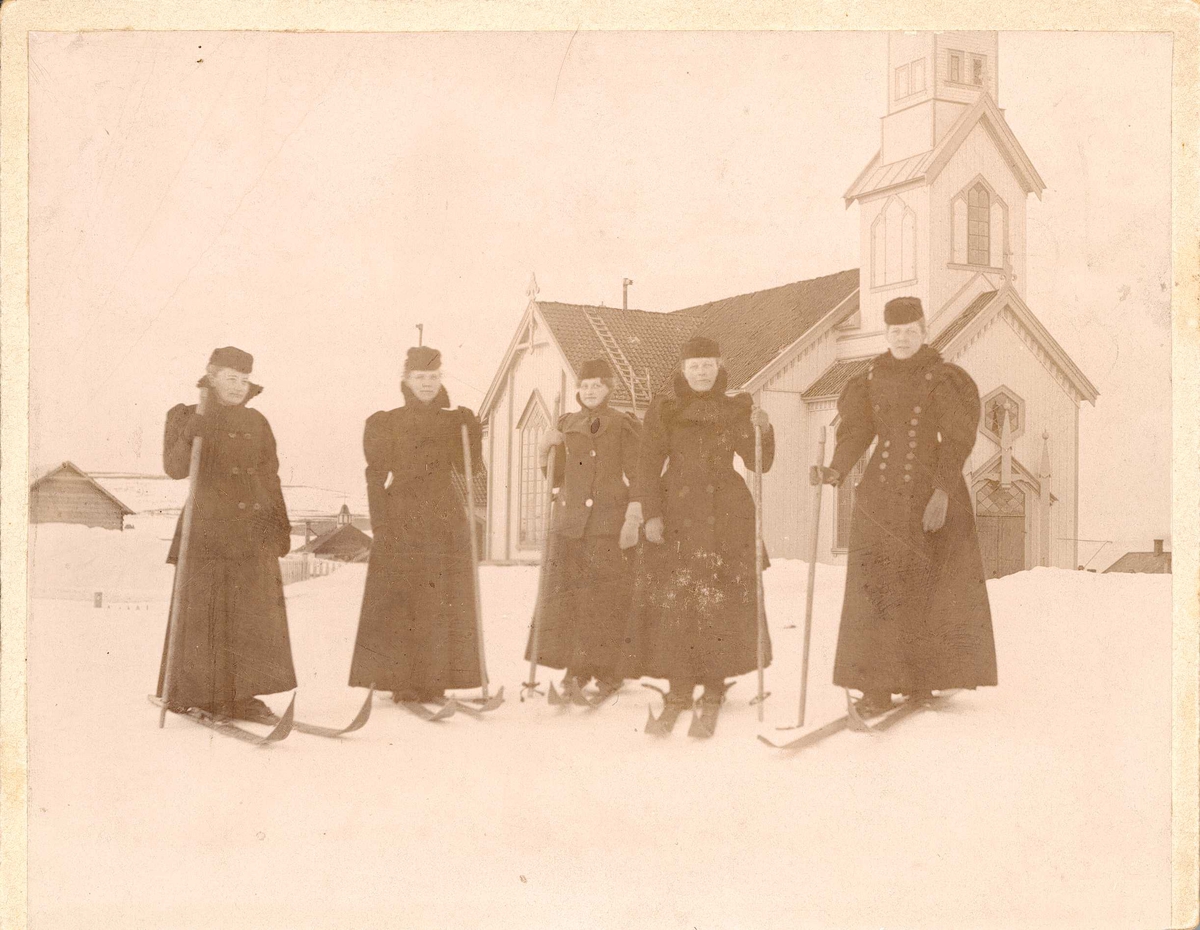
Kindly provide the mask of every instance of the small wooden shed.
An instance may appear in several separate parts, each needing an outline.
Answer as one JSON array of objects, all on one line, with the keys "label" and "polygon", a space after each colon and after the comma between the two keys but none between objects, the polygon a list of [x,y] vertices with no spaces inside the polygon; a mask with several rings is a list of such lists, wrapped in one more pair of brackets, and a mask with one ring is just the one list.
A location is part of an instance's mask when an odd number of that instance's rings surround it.
[{"label": "small wooden shed", "polygon": [[64,523],[118,530],[123,530],[125,517],[135,512],[74,464],[68,461],[36,479],[30,487],[30,523]]}]

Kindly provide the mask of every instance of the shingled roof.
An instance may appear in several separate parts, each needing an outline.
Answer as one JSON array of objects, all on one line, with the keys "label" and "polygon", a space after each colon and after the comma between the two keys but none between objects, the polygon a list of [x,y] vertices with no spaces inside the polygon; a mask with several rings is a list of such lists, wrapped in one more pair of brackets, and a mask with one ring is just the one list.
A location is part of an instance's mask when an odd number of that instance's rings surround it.
[{"label": "shingled roof", "polygon": [[951,321],[931,342],[932,347],[940,351],[954,339],[973,320],[991,303],[997,292],[993,290],[981,293]]},{"label": "shingled roof", "polygon": [[[664,313],[542,301],[537,302],[540,313],[576,372],[586,360],[604,356],[605,350],[586,315],[590,312],[598,316],[608,328],[639,378],[648,374],[655,393],[663,388],[677,363],[679,349],[690,336],[700,334],[716,340],[721,346],[731,386],[740,388],[838,306],[847,317],[857,309],[858,268]],[[618,380],[613,393],[614,404],[630,405],[629,388]]]}]

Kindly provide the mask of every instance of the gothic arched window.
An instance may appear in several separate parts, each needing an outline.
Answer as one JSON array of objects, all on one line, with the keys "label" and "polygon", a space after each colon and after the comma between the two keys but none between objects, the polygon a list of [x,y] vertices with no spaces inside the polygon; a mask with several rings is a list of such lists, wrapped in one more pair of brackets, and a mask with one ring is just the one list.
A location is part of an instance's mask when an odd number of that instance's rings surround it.
[{"label": "gothic arched window", "polygon": [[1007,206],[980,176],[952,200],[952,238],[951,263],[999,269],[1006,267],[1007,233]]},{"label": "gothic arched window", "polygon": [[543,543],[545,484],[546,479],[542,474],[538,445],[542,432],[549,426],[549,419],[539,398],[535,392],[518,424],[520,440],[518,470],[518,499],[519,545],[523,547],[536,547]]}]

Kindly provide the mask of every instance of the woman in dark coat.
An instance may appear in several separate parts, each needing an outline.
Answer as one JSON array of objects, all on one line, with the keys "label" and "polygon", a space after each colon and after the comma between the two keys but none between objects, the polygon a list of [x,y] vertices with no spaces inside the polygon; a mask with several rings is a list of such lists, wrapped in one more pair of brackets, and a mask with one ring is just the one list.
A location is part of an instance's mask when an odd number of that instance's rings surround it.
[{"label": "woman in dark coat", "polygon": [[[552,486],[560,489],[555,500],[538,623],[538,664],[565,670],[564,690],[581,689],[594,677],[602,697],[618,690],[632,584],[632,564],[626,551],[637,544],[642,517],[640,504],[630,503],[627,479],[632,480],[636,469],[641,425],[634,416],[611,409],[606,401],[613,387],[613,369],[605,359],[586,362],[581,368],[578,398],[581,410],[561,416],[554,430],[547,430],[539,443],[546,473],[548,456],[553,458]],[[529,661],[532,636],[524,657]]]},{"label": "woman in dark coat", "polygon": [[461,425],[467,424],[474,467],[481,462],[481,428],[473,413],[465,408],[449,409],[450,399],[441,384],[441,354],[427,346],[409,349],[402,384],[404,406],[374,413],[366,422],[364,432],[367,491],[373,538],[357,636],[351,665],[350,685],[392,691],[395,701],[442,701],[445,690],[481,687],[470,527],[463,501],[452,482],[452,472],[464,470]]},{"label": "woman in dark coat", "polygon": [[[749,394],[726,396],[727,375],[720,363],[720,349],[714,341],[696,336],[684,345],[671,392],[655,398],[646,414],[634,498],[642,504],[647,541],[636,588],[631,639],[636,650],[636,674],[670,680],[669,702],[691,706],[695,684],[704,685],[701,702],[722,702],[727,679],[756,669],[758,658],[758,626],[754,504],[745,480],[733,467],[733,455],[739,455],[748,471],[755,468],[754,421],[762,428],[763,472],[770,468],[774,455],[774,434],[765,411],[753,408]],[[768,665],[772,654],[767,638],[765,658]]]},{"label": "woman in dark coat", "polygon": [[[176,584],[184,581],[179,604],[180,629],[172,657],[169,694],[163,694],[171,632],[168,628],[157,692],[178,713],[193,707],[237,719],[270,720],[272,711],[255,696],[291,690],[296,687],[278,559],[290,550],[290,525],[281,491],[275,441],[266,417],[246,404],[263,389],[248,382],[253,356],[233,347],[214,350],[201,386],[208,391],[204,415],[197,414],[197,405],[178,404],[167,413],[164,440],[164,469],[171,478],[183,479],[189,476],[193,436],[201,436],[202,445],[185,566],[176,569]],[[178,564],[183,519],[181,514],[167,562]]]},{"label": "woman in dark coat", "polygon": [[841,393],[836,448],[830,468],[814,468],[813,480],[839,485],[876,438],[878,442],[857,489],[851,526],[845,595],[835,662],[834,684],[865,693],[860,707],[871,714],[890,708],[893,692],[924,698],[934,690],[996,685],[996,662],[989,604],[970,496],[962,470],[973,448],[981,413],[978,389],[965,370],[943,361],[937,351],[923,344],[927,328],[919,299],[898,297],[884,308],[890,351],[873,359],[868,371],[852,380]]}]

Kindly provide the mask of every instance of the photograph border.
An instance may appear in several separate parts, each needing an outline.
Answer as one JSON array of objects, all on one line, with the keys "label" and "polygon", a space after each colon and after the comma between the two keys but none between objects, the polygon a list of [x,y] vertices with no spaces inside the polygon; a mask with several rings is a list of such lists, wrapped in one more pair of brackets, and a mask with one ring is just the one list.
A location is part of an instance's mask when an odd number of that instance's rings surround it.
[{"label": "photograph border", "polygon": [[1200,657],[1200,473],[1200,235],[1197,207],[1200,200],[1200,111],[1200,6],[1194,3],[1127,0],[1118,7],[1109,0],[1029,5],[1000,0],[826,2],[684,3],[661,0],[600,0],[577,3],[431,0],[389,6],[377,0],[312,0],[306,3],[264,0],[182,0],[178,2],[110,2],[88,5],[73,0],[9,0],[0,7],[0,445],[0,716],[0,928],[25,927],[27,920],[27,811],[26,617],[27,605],[29,300],[28,295],[28,35],[32,32],[225,30],[319,32],[718,30],[875,31],[961,29],[1169,33],[1173,36],[1172,117],[1172,505],[1173,595],[1172,928],[1192,928],[1200,919],[1198,804],[1200,800],[1200,736],[1197,707],[1197,668]]}]

